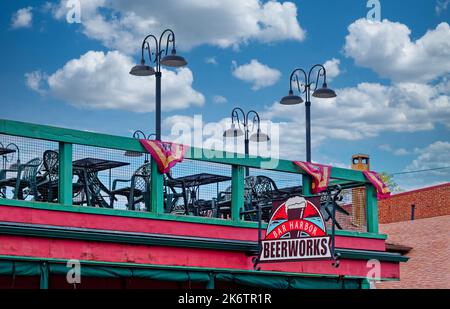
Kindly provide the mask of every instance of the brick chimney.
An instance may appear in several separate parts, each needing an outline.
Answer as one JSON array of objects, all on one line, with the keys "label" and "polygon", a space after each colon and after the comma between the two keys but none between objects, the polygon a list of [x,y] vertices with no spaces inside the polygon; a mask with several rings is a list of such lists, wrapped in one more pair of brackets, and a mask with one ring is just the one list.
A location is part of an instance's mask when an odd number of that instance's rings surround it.
[{"label": "brick chimney", "polygon": [[[365,226],[366,222],[366,202],[365,187],[352,188],[352,221],[355,226]],[[352,156],[352,166],[351,164],[353,170],[364,171],[370,171],[370,159],[369,155],[363,154],[357,154]]]}]

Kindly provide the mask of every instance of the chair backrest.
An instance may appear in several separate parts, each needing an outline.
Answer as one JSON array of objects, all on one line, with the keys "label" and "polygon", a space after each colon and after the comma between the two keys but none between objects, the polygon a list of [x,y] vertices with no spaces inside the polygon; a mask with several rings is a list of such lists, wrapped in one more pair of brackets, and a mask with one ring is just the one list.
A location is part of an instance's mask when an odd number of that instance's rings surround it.
[{"label": "chair backrest", "polygon": [[272,179],[268,177],[264,176],[256,176],[256,180],[254,183],[252,188],[255,195],[260,198],[261,197],[271,197],[274,191],[278,190],[276,185]]},{"label": "chair backrest", "polygon": [[132,182],[131,184],[133,188],[142,191],[140,192],[145,192],[150,189],[151,169],[151,163],[149,162],[150,163],[146,163],[138,168],[134,173],[132,177]]},{"label": "chair backrest", "polygon": [[43,159],[43,163],[48,176],[51,182],[57,182],[59,179],[59,156],[58,152],[52,150],[48,150],[44,152]]},{"label": "chair backrest", "polygon": [[21,179],[30,182],[36,182],[36,176],[37,174],[42,161],[41,160],[40,158],[34,158],[26,163],[24,168],[22,170]]}]

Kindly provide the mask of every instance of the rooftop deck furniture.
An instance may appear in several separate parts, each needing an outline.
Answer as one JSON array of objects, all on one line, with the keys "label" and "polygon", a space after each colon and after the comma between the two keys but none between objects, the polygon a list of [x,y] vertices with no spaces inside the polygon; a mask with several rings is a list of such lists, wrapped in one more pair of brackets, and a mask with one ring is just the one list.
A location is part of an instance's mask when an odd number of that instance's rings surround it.
[{"label": "rooftop deck furniture", "polygon": [[[150,184],[151,174],[151,163],[146,163],[139,167],[133,174],[130,179],[116,179],[113,181],[112,190],[110,193],[110,207],[113,208],[115,199],[117,195],[124,196],[127,198],[127,208],[130,210],[135,210],[135,205],[139,203],[143,202],[146,210],[150,210],[150,192],[151,188]],[[117,188],[118,183],[129,183],[129,186],[121,188]]]},{"label": "rooftop deck furniture", "polygon": [[188,207],[185,212],[187,214],[191,213],[196,216],[203,215],[207,212],[213,210],[212,207],[213,205],[211,201],[206,201],[199,199],[199,191],[201,186],[212,184],[218,184],[227,181],[231,181],[232,178],[228,176],[218,175],[207,173],[199,173],[199,174],[184,176],[176,178],[168,179],[167,183],[176,188],[184,188],[186,191],[187,201],[188,199],[187,205]]},{"label": "rooftop deck furniture", "polygon": [[19,164],[17,167],[17,173],[16,177],[4,179],[0,180],[0,191],[4,198],[6,195],[4,190],[7,186],[13,188],[13,199],[18,199],[22,200],[29,195],[33,195],[36,200],[39,196],[37,188],[37,185],[40,180],[42,180],[42,176],[38,176],[38,172],[42,162],[41,158],[35,158],[24,164]]},{"label": "rooftop deck furniture", "polygon": [[84,188],[83,188],[86,199],[76,202],[80,204],[86,203],[89,206],[93,206],[107,208],[112,208],[112,206],[107,202],[101,192],[106,193],[108,200],[111,195],[111,191],[102,183],[98,177],[98,172],[129,165],[129,163],[95,158],[83,158],[85,159],[80,159],[73,162],[73,168],[74,174],[80,176],[80,181],[84,184]]},{"label": "rooftop deck furniture", "polygon": [[[55,151],[51,150],[46,150],[43,155],[43,170],[44,174],[42,176],[43,179],[38,183],[38,190],[41,196],[41,200],[49,202],[57,202],[59,190],[59,153]],[[75,199],[81,192],[83,188],[83,184],[79,177],[77,182],[73,183],[73,195]]]}]

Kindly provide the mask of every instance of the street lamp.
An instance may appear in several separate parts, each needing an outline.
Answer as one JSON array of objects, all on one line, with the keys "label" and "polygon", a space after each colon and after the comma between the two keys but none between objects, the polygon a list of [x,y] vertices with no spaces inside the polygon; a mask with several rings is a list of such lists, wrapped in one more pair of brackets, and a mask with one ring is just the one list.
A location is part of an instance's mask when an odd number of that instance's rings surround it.
[{"label": "street lamp", "polygon": [[[156,75],[156,107],[155,111],[156,135],[156,140],[161,140],[161,79],[162,75],[161,70],[161,65],[172,67],[181,67],[187,64],[186,60],[182,57],[176,54],[175,43],[175,35],[173,31],[167,28],[160,36],[159,40],[152,34],[145,37],[142,43],[141,52],[141,62],[130,70],[130,75],[141,76],[147,76]],[[155,63],[155,69],[145,63],[144,53],[144,49],[148,50],[149,63]],[[150,43],[147,41],[151,37],[155,43],[155,50],[153,53],[150,47]],[[165,49],[161,49],[163,40],[167,33]],[[171,54],[168,55],[169,44],[171,44]],[[152,54],[154,58],[153,60]]]},{"label": "street lamp", "polygon": [[[270,140],[269,136],[261,131],[260,124],[260,119],[259,115],[256,111],[250,110],[247,114],[240,108],[238,107],[233,109],[231,116],[232,121],[231,128],[224,131],[223,135],[225,138],[236,137],[244,136],[245,146],[245,154],[248,155],[249,153],[249,141],[258,142],[267,142]],[[249,126],[249,118],[251,114],[254,114],[252,121],[252,131],[253,131],[255,123],[257,124],[257,132],[252,134],[249,138],[250,129]],[[249,176],[249,169],[250,168],[246,167],[246,176]],[[242,122],[238,114],[241,113],[242,117]],[[241,123],[244,129],[243,131],[241,128]],[[235,121],[236,119],[237,127]]]},{"label": "street lamp", "polygon": [[[317,64],[311,68],[308,74],[301,68],[296,69],[291,73],[289,83],[289,94],[281,99],[280,103],[284,105],[293,105],[300,104],[304,102],[301,96],[302,93],[305,93],[306,125],[306,156],[307,162],[311,162],[311,134],[310,111],[311,103],[310,98],[311,94],[310,93],[313,85],[313,92],[312,96],[318,98],[333,98],[337,96],[335,92],[327,87],[326,70],[323,65]],[[316,79],[314,84],[311,80],[311,76],[315,68],[319,68]],[[300,95],[295,95],[291,85],[295,81]],[[299,78],[297,74],[298,72],[302,72],[304,76],[304,83],[300,85]],[[320,77],[323,77],[323,83],[321,88],[318,88]]]},{"label": "street lamp", "polygon": [[[133,134],[133,138],[138,139],[144,139],[151,140],[152,136],[156,137],[156,134],[152,134],[146,135],[143,131],[139,130],[136,130]],[[141,152],[133,151],[129,151],[127,150],[124,154],[125,156],[130,157],[141,157],[142,155],[142,153]],[[147,153],[145,153],[144,163],[148,163],[149,162]]]}]

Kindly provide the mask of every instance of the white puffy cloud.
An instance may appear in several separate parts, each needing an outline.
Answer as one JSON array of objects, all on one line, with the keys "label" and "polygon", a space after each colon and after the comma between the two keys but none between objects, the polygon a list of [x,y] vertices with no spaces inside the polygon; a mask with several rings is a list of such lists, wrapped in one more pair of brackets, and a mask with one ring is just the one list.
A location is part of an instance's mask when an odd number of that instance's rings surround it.
[{"label": "white puffy cloud", "polygon": [[[154,1],[144,0],[131,1],[119,0],[114,1],[106,0],[81,0],[81,16],[83,33],[90,38],[101,41],[106,47],[128,53],[135,52],[144,36],[149,33],[160,34],[166,27],[174,30],[177,36],[177,45],[184,50],[203,44],[208,44],[224,48],[231,47],[235,48],[250,41],[271,42],[286,40],[304,40],[305,32],[301,27],[297,19],[297,8],[294,3],[273,1],[264,2],[257,0],[176,0]],[[53,7],[53,15],[61,20],[67,13],[66,0],[62,0],[59,4]]]},{"label": "white puffy cloud", "polygon": [[214,103],[219,104],[224,104],[228,102],[228,99],[226,97],[219,95],[214,95],[213,98],[212,97]]},{"label": "white puffy cloud", "polygon": [[397,82],[423,82],[430,81],[450,73],[450,28],[449,24],[445,22],[441,23],[434,29],[429,31],[420,38],[414,41],[411,38],[411,31],[406,25],[396,22],[385,20],[378,22],[360,18],[348,27],[349,33],[346,38],[344,49],[345,54],[353,59],[357,65],[372,69],[381,76]]},{"label": "white puffy cloud", "polygon": [[28,72],[30,73],[25,73],[25,80],[26,84],[29,88],[42,94],[46,93],[45,92],[45,81],[48,77],[46,74],[38,70],[39,71]]},{"label": "white puffy cloud", "polygon": [[[430,169],[440,168],[445,167],[450,167],[450,142],[446,141],[438,141],[431,144],[424,148],[420,149],[416,149],[416,153],[418,153],[418,157],[409,164],[405,170],[408,171],[412,171]],[[450,169],[446,170],[437,170],[433,173],[439,174],[446,175],[450,178]]]},{"label": "white puffy cloud", "polygon": [[208,57],[204,59],[206,64],[210,64],[216,66],[218,65],[218,62],[215,57]]},{"label": "white puffy cloud", "polygon": [[32,19],[33,15],[31,6],[28,7],[19,9],[19,10],[14,13],[11,19],[11,26],[13,29],[22,28],[27,28],[31,27],[32,23]]},{"label": "white puffy cloud", "polygon": [[[387,86],[375,83],[362,83],[355,87],[337,89],[338,98],[330,99],[313,99],[312,106],[312,133],[315,141],[320,141],[326,138],[356,140],[378,136],[381,132],[415,132],[433,129],[438,122],[450,127],[450,98],[447,93],[441,92],[439,87],[434,87],[429,85],[410,83],[403,83]],[[304,119],[302,106],[284,106],[276,102],[261,113],[264,118],[274,120],[281,119],[286,120],[294,126],[299,123],[299,127],[292,127],[293,132],[297,131],[297,138],[303,138]]]},{"label": "white puffy cloud", "polygon": [[256,91],[262,88],[271,86],[275,84],[279,80],[281,76],[281,72],[275,69],[269,67],[261,63],[257,59],[252,59],[250,63],[239,66],[235,63],[233,63],[234,68],[232,73],[234,77],[244,81],[252,84],[252,90]]},{"label": "white puffy cloud", "polygon": [[339,64],[340,66],[340,60],[335,58],[332,58],[324,63],[324,66],[326,70],[327,74],[327,79],[331,81],[332,80],[338,76],[339,76],[341,72],[340,69]]},{"label": "white puffy cloud", "polygon": [[[26,74],[27,83],[30,88],[38,92],[46,91],[49,95],[78,107],[92,109],[119,109],[137,112],[150,112],[154,110],[155,90],[155,77],[138,77],[128,74],[134,64],[131,58],[117,51],[104,52],[90,51],[76,59],[72,59],[54,73],[47,76],[38,71]],[[186,108],[192,106],[201,106],[204,102],[204,96],[192,88],[193,78],[192,72],[185,67],[174,71],[163,70],[162,85],[162,109],[167,111]]]}]

